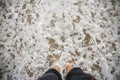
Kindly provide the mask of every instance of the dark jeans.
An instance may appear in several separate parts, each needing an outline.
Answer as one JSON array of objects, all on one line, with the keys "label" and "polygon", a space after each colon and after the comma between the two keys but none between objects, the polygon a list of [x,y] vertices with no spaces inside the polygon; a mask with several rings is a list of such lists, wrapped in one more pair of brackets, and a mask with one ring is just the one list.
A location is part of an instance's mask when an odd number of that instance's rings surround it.
[{"label": "dark jeans", "polygon": [[[74,68],[70,71],[69,72],[67,75],[65,80],[95,80],[92,76],[83,72],[81,68]],[[50,69],[44,73],[42,77],[38,78],[38,80],[62,80],[61,74],[56,70],[54,69]]]}]

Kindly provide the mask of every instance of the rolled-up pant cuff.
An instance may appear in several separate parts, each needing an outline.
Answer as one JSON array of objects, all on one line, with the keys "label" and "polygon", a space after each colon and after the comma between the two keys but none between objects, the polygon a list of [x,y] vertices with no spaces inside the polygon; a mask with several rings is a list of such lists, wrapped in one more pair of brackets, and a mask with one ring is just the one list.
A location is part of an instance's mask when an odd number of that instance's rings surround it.
[{"label": "rolled-up pant cuff", "polygon": [[[91,80],[91,78],[92,76],[83,72],[81,68],[77,67],[75,68],[74,68],[68,72],[67,77],[66,75],[66,80]],[[94,78],[94,80],[95,80],[95,79]]]},{"label": "rolled-up pant cuff", "polygon": [[43,76],[38,79],[39,80],[62,80],[61,74],[56,70],[54,69],[50,69],[46,71],[43,75]]}]

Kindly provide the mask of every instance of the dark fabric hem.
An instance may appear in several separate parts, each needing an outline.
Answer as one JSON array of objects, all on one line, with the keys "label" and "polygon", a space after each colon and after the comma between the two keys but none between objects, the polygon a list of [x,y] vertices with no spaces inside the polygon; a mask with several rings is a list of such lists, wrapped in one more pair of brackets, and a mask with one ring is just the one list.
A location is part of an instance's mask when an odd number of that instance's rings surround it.
[{"label": "dark fabric hem", "polygon": [[70,77],[75,74],[77,73],[78,74],[83,73],[82,69],[78,67],[74,67],[76,68],[71,69],[68,73],[66,77],[66,80],[70,80]]},{"label": "dark fabric hem", "polygon": [[44,74],[45,75],[47,73],[52,73],[56,74],[59,80],[62,80],[61,74],[56,70],[51,68],[52,69],[48,69]]},{"label": "dark fabric hem", "polygon": [[81,68],[77,67],[75,68],[74,68],[68,72],[67,77],[66,75],[66,80],[72,80],[70,79],[75,80],[77,79],[80,80],[82,79],[83,80],[90,80],[91,79],[91,75],[84,73]]}]

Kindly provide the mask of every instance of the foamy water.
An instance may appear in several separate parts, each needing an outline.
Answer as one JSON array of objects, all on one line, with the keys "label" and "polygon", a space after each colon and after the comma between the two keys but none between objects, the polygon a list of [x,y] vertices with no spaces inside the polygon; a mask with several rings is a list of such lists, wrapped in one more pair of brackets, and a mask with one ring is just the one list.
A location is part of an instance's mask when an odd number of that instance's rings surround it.
[{"label": "foamy water", "polygon": [[[97,80],[119,80],[120,78],[120,21],[120,1],[116,0],[0,0],[0,80],[35,80],[39,76],[43,74],[43,72],[49,68],[53,62],[58,62],[61,66],[61,72],[64,68],[65,60],[69,57],[72,61],[74,66],[78,66],[82,68],[86,72],[93,75]],[[62,73],[64,75],[66,73]]]}]

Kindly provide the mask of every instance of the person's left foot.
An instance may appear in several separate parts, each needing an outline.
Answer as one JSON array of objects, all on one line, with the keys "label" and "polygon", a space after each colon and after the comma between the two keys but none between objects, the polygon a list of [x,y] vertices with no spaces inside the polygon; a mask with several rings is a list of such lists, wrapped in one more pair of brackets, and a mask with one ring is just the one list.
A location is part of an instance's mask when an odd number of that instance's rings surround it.
[{"label": "person's left foot", "polygon": [[59,73],[60,71],[60,66],[58,64],[54,64],[53,63],[52,68],[58,71]]}]

